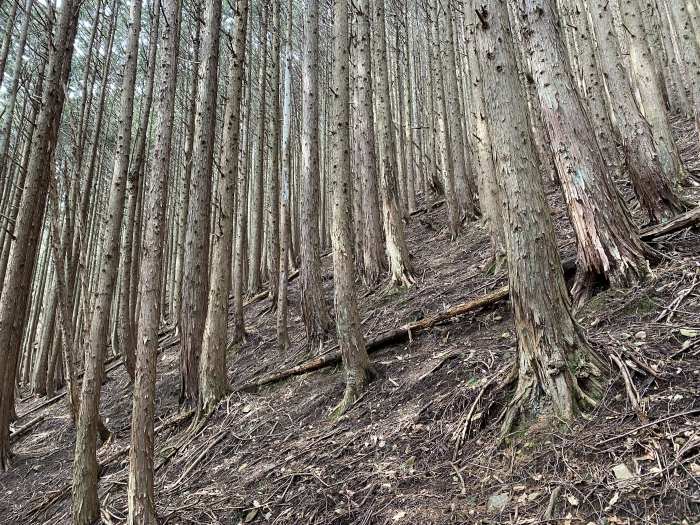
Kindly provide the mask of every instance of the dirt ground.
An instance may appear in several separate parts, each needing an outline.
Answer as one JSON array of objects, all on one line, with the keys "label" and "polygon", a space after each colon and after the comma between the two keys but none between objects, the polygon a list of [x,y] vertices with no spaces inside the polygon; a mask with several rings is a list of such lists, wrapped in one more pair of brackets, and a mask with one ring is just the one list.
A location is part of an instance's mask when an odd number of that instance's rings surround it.
[{"label": "dirt ground", "polygon": [[[458,523],[481,524],[648,524],[698,523],[700,515],[700,232],[686,230],[661,239],[653,245],[664,255],[648,282],[632,289],[602,291],[575,314],[595,349],[608,358],[614,373],[599,407],[570,425],[544,417],[521,427],[498,446],[499,416],[511,393],[492,387],[513,363],[516,343],[507,301],[461,316],[405,343],[384,348],[370,357],[379,374],[364,396],[337,422],[327,415],[343,395],[343,377],[339,366],[285,380],[254,393],[232,393],[204,425],[193,430],[189,418],[178,420],[178,357],[172,334],[165,335],[158,367],[157,425],[163,425],[156,438],[157,508],[163,524],[437,524]],[[487,274],[490,251],[486,231],[480,223],[468,223],[458,241],[449,241],[443,206],[412,217],[407,230],[418,284],[405,291],[360,288],[362,325],[368,337],[491,291],[506,283],[505,276]],[[41,422],[12,445],[16,456],[11,471],[0,475],[0,523],[69,523],[70,483],[74,432],[63,400],[27,414],[45,400],[27,398],[18,403],[18,427],[43,414]],[[305,361],[309,352],[304,343],[298,282],[290,284],[290,348],[284,355],[277,349],[274,319],[267,299],[247,308],[248,342],[228,355],[229,373],[234,389],[254,377]],[[102,412],[115,437],[98,451],[104,466],[99,487],[104,523],[125,523],[128,458],[131,394],[125,371],[117,365],[103,387]],[[575,254],[575,243],[558,190],[548,189],[563,259]],[[328,304],[332,305],[332,278],[327,258],[324,279]],[[700,168],[697,154],[684,153],[690,169]],[[689,199],[698,202],[698,189],[686,188]]]}]

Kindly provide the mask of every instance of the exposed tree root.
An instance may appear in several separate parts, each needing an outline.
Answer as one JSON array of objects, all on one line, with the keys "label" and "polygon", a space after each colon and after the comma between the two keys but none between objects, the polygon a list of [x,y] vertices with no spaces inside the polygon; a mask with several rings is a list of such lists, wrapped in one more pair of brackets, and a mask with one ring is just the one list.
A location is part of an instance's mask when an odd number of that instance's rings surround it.
[{"label": "exposed tree root", "polygon": [[[550,364],[546,370],[536,370],[520,351],[517,373],[517,384],[513,396],[498,419],[501,421],[500,442],[507,438],[518,422],[533,414],[542,414],[549,410],[562,421],[567,422],[586,410],[595,408],[603,392],[603,375],[609,368],[588,345],[585,340],[581,340],[564,354],[567,362]],[[576,363],[570,362],[574,358]]]}]

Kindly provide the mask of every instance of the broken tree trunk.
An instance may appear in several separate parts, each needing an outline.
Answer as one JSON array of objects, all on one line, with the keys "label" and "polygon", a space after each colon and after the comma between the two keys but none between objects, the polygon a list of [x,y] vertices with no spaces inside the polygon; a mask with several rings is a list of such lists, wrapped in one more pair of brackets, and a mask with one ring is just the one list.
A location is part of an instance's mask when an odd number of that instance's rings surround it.
[{"label": "broken tree trunk", "polygon": [[[416,334],[427,330],[442,322],[492,304],[507,298],[509,293],[508,285],[472,300],[457,305],[419,320],[382,333],[375,337],[366,341],[367,352],[371,353],[388,345],[406,340]],[[279,381],[293,376],[305,374],[325,367],[340,362],[342,353],[336,349],[328,353],[285,370],[268,374],[243,385],[238,391],[254,391],[261,386]]]}]

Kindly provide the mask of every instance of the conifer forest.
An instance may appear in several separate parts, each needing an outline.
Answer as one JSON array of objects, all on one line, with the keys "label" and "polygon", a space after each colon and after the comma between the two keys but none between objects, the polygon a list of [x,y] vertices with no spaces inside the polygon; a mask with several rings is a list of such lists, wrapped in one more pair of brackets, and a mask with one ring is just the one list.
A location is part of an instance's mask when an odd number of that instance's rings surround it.
[{"label": "conifer forest", "polygon": [[700,0],[0,0],[0,524],[440,525],[444,524],[689,525],[700,524]]}]

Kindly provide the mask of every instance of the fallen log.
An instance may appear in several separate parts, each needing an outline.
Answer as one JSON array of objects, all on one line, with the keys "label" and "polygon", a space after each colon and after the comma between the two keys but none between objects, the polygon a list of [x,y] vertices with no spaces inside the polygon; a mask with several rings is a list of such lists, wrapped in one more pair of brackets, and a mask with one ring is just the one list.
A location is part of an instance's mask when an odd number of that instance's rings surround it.
[{"label": "fallen log", "polygon": [[[65,397],[67,393],[65,386],[61,388],[63,391],[59,393],[39,404],[29,409],[16,419],[20,420],[33,413],[53,404],[57,401]],[[105,363],[107,367],[104,372],[105,382],[108,380],[107,374],[122,364],[121,355],[117,356],[114,356],[108,359]],[[80,381],[85,373],[81,372],[76,379]]]},{"label": "fallen log", "polygon": [[[509,294],[509,286],[505,286],[482,296],[428,316],[420,320],[406,324],[394,329],[386,331],[371,339],[367,340],[366,345],[367,352],[371,353],[388,345],[407,340],[414,335],[427,330],[442,322],[458,316],[495,303],[507,298]],[[341,361],[341,352],[337,349],[326,354],[304,362],[292,368],[268,374],[242,385],[238,390],[242,392],[249,392],[257,390],[261,386],[279,381],[290,377],[305,374],[332,365]]]},{"label": "fallen log", "polygon": [[661,236],[665,235],[696,225],[700,224],[700,207],[695,207],[695,208],[677,216],[673,219],[665,223],[643,229],[640,234],[640,238],[645,241],[653,240]]},{"label": "fallen log", "polygon": [[10,434],[10,442],[11,442],[25,434],[40,423],[45,419],[45,415],[43,414],[31,420],[23,426],[17,428],[12,432]]}]

